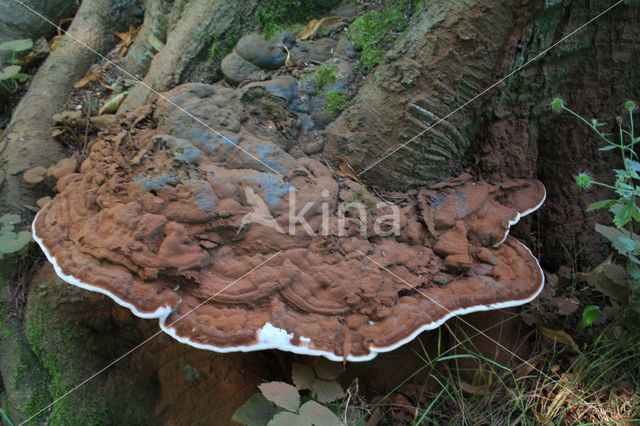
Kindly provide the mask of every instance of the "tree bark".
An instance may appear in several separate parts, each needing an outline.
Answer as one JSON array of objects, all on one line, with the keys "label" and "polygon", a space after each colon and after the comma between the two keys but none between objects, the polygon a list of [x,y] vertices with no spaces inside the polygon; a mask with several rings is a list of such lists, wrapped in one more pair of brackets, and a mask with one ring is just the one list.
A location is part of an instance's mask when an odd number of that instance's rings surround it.
[{"label": "tree bark", "polygon": [[112,16],[113,0],[86,0],[83,4],[68,31],[75,39],[65,36],[59,48],[52,52],[33,78],[28,91],[13,112],[12,119],[0,141],[0,208],[1,212],[22,212],[25,205],[34,205],[37,198],[46,194],[34,193],[21,176],[25,171],[36,166],[47,167],[64,157],[64,149],[51,135],[51,129],[54,124],[52,116],[60,110],[75,82],[83,76],[91,64],[100,59],[94,52],[104,53],[111,44],[104,39],[104,34],[110,34],[113,28]]}]

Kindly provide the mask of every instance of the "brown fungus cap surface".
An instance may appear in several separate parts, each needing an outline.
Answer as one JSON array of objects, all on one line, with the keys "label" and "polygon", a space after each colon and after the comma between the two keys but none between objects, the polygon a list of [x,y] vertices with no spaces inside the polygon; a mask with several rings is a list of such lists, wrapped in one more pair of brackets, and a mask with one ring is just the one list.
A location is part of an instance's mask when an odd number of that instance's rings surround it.
[{"label": "brown fungus cap surface", "polygon": [[294,135],[297,124],[277,98],[266,95],[258,101],[274,103],[272,111],[291,125],[269,132],[251,110],[257,99],[248,100],[234,90],[193,83],[175,89],[166,96],[214,129],[222,129],[226,139],[197,123],[176,108],[164,103],[133,112],[121,126],[109,127],[92,144],[79,172],[67,175],[58,181],[59,195],[40,211],[34,223],[34,235],[61,277],[72,284],[106,294],[141,317],[159,318],[162,329],[179,340],[197,347],[224,352],[272,348],[342,360],[366,360],[410,341],[422,330],[435,328],[453,315],[523,304],[535,298],[543,286],[543,275],[536,259],[522,243],[507,235],[511,225],[544,202],[545,190],[538,181],[519,180],[490,184],[467,175],[433,187],[407,193],[403,200],[393,205],[378,198],[357,183],[337,176],[324,164],[300,154],[297,158],[283,150],[283,140]]}]

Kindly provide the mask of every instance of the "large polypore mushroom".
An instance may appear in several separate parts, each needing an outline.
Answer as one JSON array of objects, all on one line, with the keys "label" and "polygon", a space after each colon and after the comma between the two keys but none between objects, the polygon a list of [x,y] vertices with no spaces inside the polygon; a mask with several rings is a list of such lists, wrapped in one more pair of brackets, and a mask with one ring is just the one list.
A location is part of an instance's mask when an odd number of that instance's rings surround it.
[{"label": "large polypore mushroom", "polygon": [[170,100],[215,129],[224,129],[225,138],[206,130],[178,109],[162,101],[145,119],[133,113],[128,130],[113,127],[92,144],[79,173],[64,176],[58,183],[60,194],[39,213],[34,223],[34,236],[59,274],[66,282],[105,294],[144,318],[159,318],[162,329],[180,341],[201,348],[224,352],[275,348],[303,354],[322,355],[333,360],[363,361],[408,342],[423,330],[435,328],[454,315],[523,304],[535,298],[543,286],[543,275],[536,259],[524,245],[508,235],[510,225],[542,204],[546,192],[538,181],[515,180],[493,184],[467,176],[431,188],[408,192],[395,205],[382,201],[354,182],[342,179],[321,162],[303,156],[295,158],[280,147],[277,137],[259,128],[236,91],[205,85],[186,85],[166,94]]}]

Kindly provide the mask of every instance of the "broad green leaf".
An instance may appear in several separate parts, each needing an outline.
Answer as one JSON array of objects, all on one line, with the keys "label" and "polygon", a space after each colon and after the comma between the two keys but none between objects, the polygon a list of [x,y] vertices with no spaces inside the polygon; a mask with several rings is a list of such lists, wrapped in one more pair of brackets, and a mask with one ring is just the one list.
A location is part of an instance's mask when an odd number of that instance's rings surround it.
[{"label": "broad green leaf", "polygon": [[14,225],[10,223],[5,223],[7,224],[2,224],[2,227],[0,227],[0,234],[3,234],[8,233],[14,231]]},{"label": "broad green leaf", "polygon": [[623,228],[631,220],[633,216],[637,214],[638,208],[635,203],[631,198],[630,200],[625,200],[624,204],[619,204],[611,208],[610,211],[615,214],[613,220],[615,226],[619,228]]},{"label": "broad green leaf", "polygon": [[341,426],[342,424],[339,418],[331,410],[315,401],[311,400],[302,405],[300,409],[300,415],[305,418],[314,425],[323,426]]},{"label": "broad green leaf", "polygon": [[0,252],[7,254],[16,252],[20,250],[26,246],[31,240],[31,233],[26,231],[22,231],[18,233],[10,232],[0,234]]},{"label": "broad green leaf", "polygon": [[12,214],[8,213],[1,216],[0,217],[0,224],[16,224],[21,222],[22,218],[17,214]]},{"label": "broad green leaf", "polygon": [[609,208],[615,205],[618,201],[619,200],[603,200],[601,201],[595,202],[589,205],[586,210],[587,212],[599,209],[605,208]]},{"label": "broad green leaf", "polygon": [[634,233],[631,233],[617,229],[613,227],[596,224],[595,230],[607,239],[612,245],[615,250],[622,254],[626,254],[631,253],[638,248],[640,241],[640,236]]},{"label": "broad green leaf", "polygon": [[21,39],[19,40],[13,40],[5,42],[0,44],[0,50],[6,51],[10,51],[19,52],[28,50],[32,49],[33,45],[33,41],[30,39]]},{"label": "broad green leaf", "polygon": [[256,393],[248,399],[246,403],[236,410],[231,420],[247,426],[264,426],[272,417],[276,410],[276,406],[265,398],[261,393]]},{"label": "broad green leaf", "polygon": [[598,320],[601,314],[600,308],[594,305],[590,305],[585,308],[582,314],[581,324],[581,328],[587,328],[591,326],[594,322]]},{"label": "broad green leaf", "polygon": [[21,67],[17,65],[9,65],[11,66],[4,67],[0,73],[0,80],[5,80],[13,78],[15,78],[17,74],[19,74]]},{"label": "broad green leaf", "polygon": [[314,381],[312,387],[312,391],[316,394],[316,398],[319,402],[324,403],[329,403],[345,397],[346,395],[338,382],[318,379]]},{"label": "broad green leaf", "polygon": [[313,426],[306,418],[294,413],[288,412],[282,412],[275,415],[271,421],[269,421],[268,426]]},{"label": "broad green leaf", "polygon": [[312,368],[306,365],[296,363],[292,363],[292,380],[297,389],[302,390],[311,389],[312,384],[315,378],[315,375]]},{"label": "broad green leaf", "polygon": [[300,404],[300,397],[297,389],[293,386],[283,382],[271,382],[259,385],[259,388],[265,398],[277,405],[289,411],[296,412]]},{"label": "broad green leaf", "polygon": [[31,75],[23,73],[18,73],[12,78],[14,78],[20,82],[20,83],[24,83],[30,79],[31,77]]}]

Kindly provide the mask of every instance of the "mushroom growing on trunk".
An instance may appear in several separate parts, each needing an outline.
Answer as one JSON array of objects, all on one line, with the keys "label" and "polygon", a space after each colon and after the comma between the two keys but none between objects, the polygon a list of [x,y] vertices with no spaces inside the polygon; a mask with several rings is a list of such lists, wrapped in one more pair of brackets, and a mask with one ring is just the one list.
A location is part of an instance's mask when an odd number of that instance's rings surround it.
[{"label": "mushroom growing on trunk", "polygon": [[[366,361],[406,343],[425,330],[436,328],[454,315],[520,305],[535,299],[544,285],[542,269],[528,248],[508,234],[510,226],[542,204],[546,192],[539,181],[518,179],[491,184],[468,175],[428,188],[406,192],[392,204],[368,192],[361,184],[341,177],[316,159],[292,155],[279,146],[277,138],[253,128],[246,101],[230,88],[191,83],[168,92],[155,109],[145,108],[130,112],[128,129],[109,127],[92,144],[80,171],[58,180],[59,194],[37,216],[33,226],[34,236],[62,279],[74,285],[107,295],[142,318],[158,318],[163,330],[185,344],[221,352],[249,351],[273,348],[302,354],[321,355],[336,361]],[[196,123],[183,110],[198,118]],[[224,129],[224,135],[211,129]]]}]

